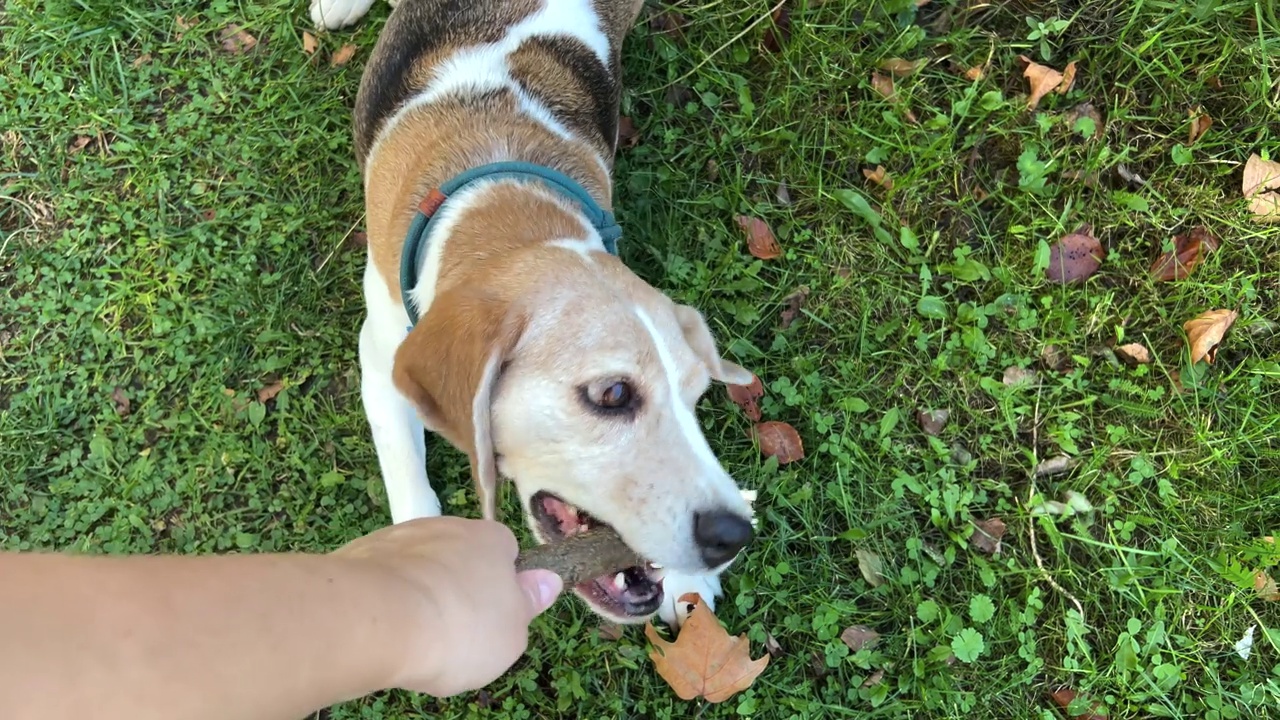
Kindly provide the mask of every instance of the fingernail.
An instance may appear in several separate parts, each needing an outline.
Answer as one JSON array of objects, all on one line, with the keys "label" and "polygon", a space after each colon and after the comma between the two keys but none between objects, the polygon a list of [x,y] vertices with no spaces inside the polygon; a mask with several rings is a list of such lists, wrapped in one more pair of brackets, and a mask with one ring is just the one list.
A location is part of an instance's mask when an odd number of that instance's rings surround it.
[{"label": "fingernail", "polygon": [[553,572],[538,572],[535,578],[537,597],[537,612],[542,612],[551,606],[563,589],[563,580]]}]

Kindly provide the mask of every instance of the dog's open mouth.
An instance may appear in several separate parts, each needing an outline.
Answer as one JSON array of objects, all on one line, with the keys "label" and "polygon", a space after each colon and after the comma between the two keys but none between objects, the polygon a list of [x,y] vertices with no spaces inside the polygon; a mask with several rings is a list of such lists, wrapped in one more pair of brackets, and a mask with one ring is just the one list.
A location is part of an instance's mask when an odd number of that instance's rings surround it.
[{"label": "dog's open mouth", "polygon": [[[603,615],[621,621],[646,619],[658,610],[663,598],[662,569],[647,562],[645,566],[636,566],[575,585],[574,591]],[[530,511],[536,523],[542,541],[552,543],[596,527],[608,525],[549,492],[538,492],[530,500]]]}]

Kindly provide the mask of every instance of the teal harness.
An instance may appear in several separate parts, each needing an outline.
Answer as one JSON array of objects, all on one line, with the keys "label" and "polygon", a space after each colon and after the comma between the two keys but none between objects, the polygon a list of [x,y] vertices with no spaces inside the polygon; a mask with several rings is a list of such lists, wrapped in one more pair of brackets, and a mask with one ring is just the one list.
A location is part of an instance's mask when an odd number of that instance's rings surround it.
[{"label": "teal harness", "polygon": [[440,208],[455,194],[467,186],[482,180],[497,179],[534,180],[575,202],[599,234],[606,250],[615,257],[618,253],[617,244],[622,232],[611,212],[602,208],[581,185],[566,175],[550,168],[523,161],[507,161],[483,165],[463,172],[428,193],[419,204],[417,212],[407,234],[402,251],[400,271],[400,282],[402,302],[410,320],[410,329],[420,319],[409,295],[418,280],[417,274],[427,250],[429,237],[437,219]]}]

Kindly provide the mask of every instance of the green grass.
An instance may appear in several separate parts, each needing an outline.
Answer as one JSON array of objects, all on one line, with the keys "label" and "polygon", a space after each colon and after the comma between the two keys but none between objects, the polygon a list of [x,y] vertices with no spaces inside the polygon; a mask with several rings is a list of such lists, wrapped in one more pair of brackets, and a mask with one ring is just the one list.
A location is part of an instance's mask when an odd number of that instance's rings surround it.
[{"label": "green grass", "polygon": [[[753,688],[716,707],[678,701],[653,671],[640,630],[604,642],[580,604],[566,601],[537,621],[530,656],[485,692],[440,702],[391,692],[330,709],[336,718],[467,717],[1058,718],[1046,693],[1065,684],[1104,704],[1113,718],[1280,718],[1280,605],[1255,598],[1250,571],[1280,565],[1280,552],[1259,538],[1280,533],[1280,229],[1251,222],[1240,196],[1240,167],[1252,151],[1280,157],[1280,23],[1273,3],[1232,0],[967,3],[936,0],[913,14],[909,2],[795,1],[782,53],[763,50],[765,2],[688,3],[682,37],[659,36],[642,22],[627,48],[625,108],[641,138],[618,159],[618,213],[628,238],[623,257],[653,284],[705,310],[728,352],[766,381],[765,414],[799,429],[809,457],[784,469],[760,458],[744,418],[718,388],[702,403],[705,426],[728,468],[759,495],[760,538],[729,578],[719,615],[732,632],[748,631],[758,654],[768,632],[784,649]],[[357,391],[356,336],[361,318],[360,180],[351,152],[349,105],[387,7],[353,30],[321,37],[322,56],[351,41],[362,51],[346,68],[306,59],[300,37],[308,22],[304,0],[195,3],[9,0],[0,53],[0,547],[115,552],[323,551],[387,522],[385,500]],[[1110,253],[1099,274],[1063,289],[1043,279],[1043,245],[1087,222]],[[1019,53],[1045,62],[1026,19],[1072,21],[1048,38],[1052,66],[1079,61],[1075,88],[1026,112]],[[1224,243],[1184,282],[1152,283],[1145,270],[1171,236],[1202,223]],[[1212,366],[1188,367],[1181,323],[1212,307],[1242,311]],[[450,512],[477,514],[462,456],[435,441],[429,470]],[[897,87],[920,125],[871,91],[871,69],[891,56],[931,62]],[[738,213],[768,219],[786,252],[777,261],[752,261],[732,219]],[[999,558],[970,548],[971,520],[1000,516],[1009,526]],[[262,44],[242,57],[221,52],[217,35],[229,22],[245,26]],[[1105,118],[1102,136],[1086,141],[1064,117],[1087,99]],[[1034,516],[1034,506],[1080,492],[1095,509],[1070,517]],[[1116,362],[1107,347],[1134,340],[1149,346],[1155,362],[1132,370]],[[879,645],[851,654],[838,637],[852,623],[879,631]],[[919,431],[916,410],[949,408],[952,418],[937,439]],[[784,299],[802,285],[812,291],[800,319],[780,329]],[[1080,462],[1067,474],[1033,478],[1036,463],[1064,452]],[[847,189],[862,195],[886,231],[879,234],[840,199]],[[1039,385],[1007,389],[1000,377],[1013,364],[1040,370]],[[1188,107],[1211,114],[1213,127],[1187,151]],[[873,588],[858,569],[858,551],[883,559],[885,581]],[[866,183],[860,170],[881,163],[896,180],[892,193]],[[1040,366],[1049,343],[1074,359],[1067,373]],[[1252,658],[1242,661],[1231,648],[1251,624],[1258,627]],[[952,72],[991,58],[987,78],[973,84]],[[255,393],[277,380],[286,388],[263,406]],[[1146,179],[1140,187],[1119,179],[1118,165]],[[1069,172],[1098,173],[1092,187]],[[792,204],[775,199],[785,181]]]}]

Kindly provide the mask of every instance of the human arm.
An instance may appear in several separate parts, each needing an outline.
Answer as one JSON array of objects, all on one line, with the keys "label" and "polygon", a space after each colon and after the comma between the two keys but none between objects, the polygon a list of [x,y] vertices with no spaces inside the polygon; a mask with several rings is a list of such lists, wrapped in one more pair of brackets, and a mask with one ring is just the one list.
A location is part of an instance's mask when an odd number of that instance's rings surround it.
[{"label": "human arm", "polygon": [[[0,717],[12,720],[70,718],[254,718],[292,720],[325,706],[388,687],[404,687],[444,696],[492,682],[524,653],[529,621],[551,603],[561,587],[558,578],[547,573],[515,574],[516,541],[508,529],[492,522],[437,517],[385,528],[328,555],[281,554],[190,557],[79,557],[49,554],[0,554]],[[538,599],[538,581],[548,586]]]}]

